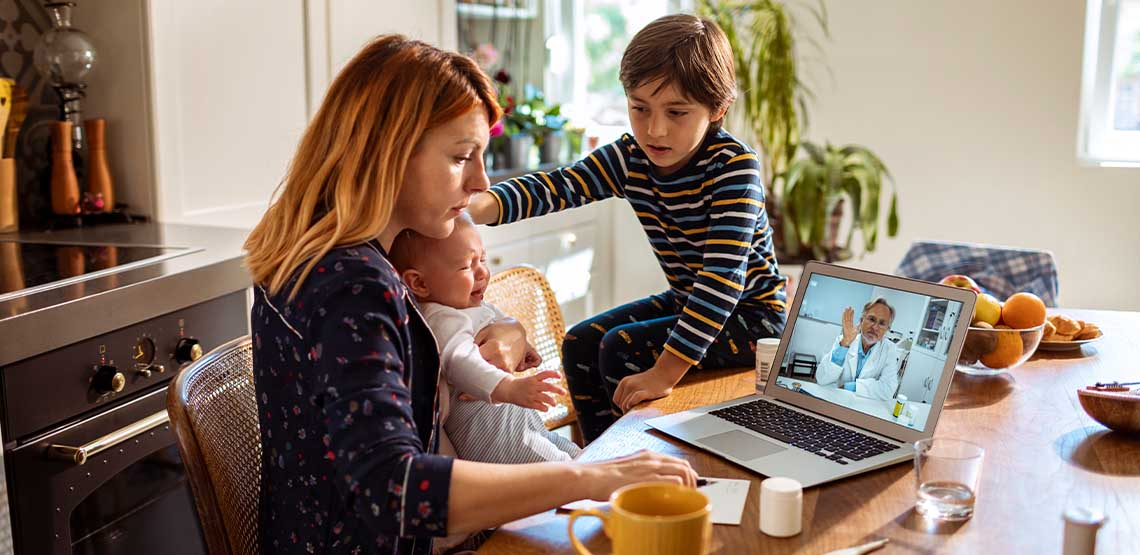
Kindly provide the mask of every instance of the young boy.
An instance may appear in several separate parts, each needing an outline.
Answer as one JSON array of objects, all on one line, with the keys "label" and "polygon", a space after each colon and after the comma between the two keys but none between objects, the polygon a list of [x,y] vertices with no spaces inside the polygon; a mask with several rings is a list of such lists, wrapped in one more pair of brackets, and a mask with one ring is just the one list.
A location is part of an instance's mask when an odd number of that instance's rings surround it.
[{"label": "young boy", "polygon": [[665,292],[615,308],[572,327],[563,344],[563,364],[585,438],[592,441],[614,422],[616,415],[640,402],[666,396],[690,367],[711,368],[752,366],[756,339],[780,335],[785,321],[785,279],[778,272],[756,154],[721,128],[724,115],[735,97],[736,83],[731,50],[723,31],[711,21],[689,15],[668,15],[652,22],[634,37],[622,57],[620,77],[627,95],[632,131],[573,165],[549,173],[541,172],[499,183],[473,199],[469,209],[476,223],[503,224],[546,214],[615,196],[627,199],[639,219],[671,288]]},{"label": "young boy", "polygon": [[[391,261],[420,304],[422,312],[438,343],[444,380],[440,381],[441,416],[445,433],[441,440],[441,451],[466,460],[500,463],[521,463],[570,460],[581,451],[567,439],[547,430],[538,411],[554,404],[551,394],[565,393],[560,387],[546,381],[561,377],[557,371],[547,370],[525,377],[517,377],[483,360],[474,337],[485,326],[507,316],[482,299],[490,278],[481,239],[472,222],[465,215],[457,219],[453,233],[445,239],[433,239],[408,231],[398,236],[391,249]],[[515,371],[536,366],[542,361],[529,345],[527,357]]]}]

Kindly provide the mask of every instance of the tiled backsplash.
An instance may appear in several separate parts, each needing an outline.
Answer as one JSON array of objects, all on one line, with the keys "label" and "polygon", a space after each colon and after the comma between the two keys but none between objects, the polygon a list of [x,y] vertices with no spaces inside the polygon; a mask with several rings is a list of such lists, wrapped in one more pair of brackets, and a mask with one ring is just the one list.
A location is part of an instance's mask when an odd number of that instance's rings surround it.
[{"label": "tiled backsplash", "polygon": [[12,78],[29,93],[31,99],[26,120],[19,135],[16,151],[20,217],[21,227],[26,229],[42,226],[45,215],[50,214],[50,187],[47,173],[50,169],[50,122],[58,118],[58,96],[35,69],[33,61],[34,48],[43,30],[51,27],[49,17],[41,2],[34,0],[0,0],[0,75]]}]

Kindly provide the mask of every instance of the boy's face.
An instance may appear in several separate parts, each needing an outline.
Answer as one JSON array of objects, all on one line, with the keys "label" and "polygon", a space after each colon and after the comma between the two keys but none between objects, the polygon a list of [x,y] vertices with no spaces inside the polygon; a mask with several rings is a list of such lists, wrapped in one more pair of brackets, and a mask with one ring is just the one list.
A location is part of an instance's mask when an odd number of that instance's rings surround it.
[{"label": "boy's face", "polygon": [[413,291],[423,299],[459,309],[476,307],[480,305],[490,277],[490,272],[486,265],[484,246],[476,229],[469,224],[459,223],[447,239],[433,242],[433,252],[421,257],[424,260],[420,274],[424,291]]},{"label": "boy's face", "polygon": [[635,138],[659,173],[667,175],[681,169],[693,156],[707,133],[710,123],[719,120],[724,114],[724,110],[714,115],[709,108],[686,97],[673,82],[661,88],[661,79],[655,79],[627,92],[628,111]]}]

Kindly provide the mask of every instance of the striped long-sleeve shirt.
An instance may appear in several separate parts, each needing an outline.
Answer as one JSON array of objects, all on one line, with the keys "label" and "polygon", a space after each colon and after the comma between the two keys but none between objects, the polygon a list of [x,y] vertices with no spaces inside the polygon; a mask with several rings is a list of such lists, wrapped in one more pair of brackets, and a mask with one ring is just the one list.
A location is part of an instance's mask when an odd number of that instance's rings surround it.
[{"label": "striped long-sleeve shirt", "polygon": [[634,209],[671,287],[683,304],[680,317],[664,348],[693,365],[698,364],[730,315],[737,311],[746,317],[755,310],[782,313],[786,310],[785,278],[779,275],[773,251],[772,233],[764,207],[765,197],[755,153],[722,129],[709,134],[684,168],[667,176],[657,176],[643,150],[628,133],[613,143],[598,149],[573,165],[550,172],[539,172],[495,184],[490,191],[500,206],[498,225],[542,215],[612,197],[625,198]]}]

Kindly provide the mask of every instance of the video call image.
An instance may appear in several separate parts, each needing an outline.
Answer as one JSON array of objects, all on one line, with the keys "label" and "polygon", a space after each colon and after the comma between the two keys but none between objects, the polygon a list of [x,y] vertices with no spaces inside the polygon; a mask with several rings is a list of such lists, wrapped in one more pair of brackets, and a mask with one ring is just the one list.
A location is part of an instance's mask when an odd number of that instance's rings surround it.
[{"label": "video call image", "polygon": [[947,358],[947,353],[963,305],[959,302],[829,276],[813,275],[802,287],[807,287],[777,378],[777,385],[917,430],[924,429]]}]

